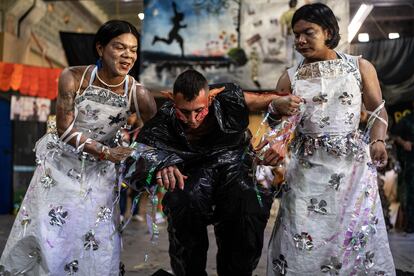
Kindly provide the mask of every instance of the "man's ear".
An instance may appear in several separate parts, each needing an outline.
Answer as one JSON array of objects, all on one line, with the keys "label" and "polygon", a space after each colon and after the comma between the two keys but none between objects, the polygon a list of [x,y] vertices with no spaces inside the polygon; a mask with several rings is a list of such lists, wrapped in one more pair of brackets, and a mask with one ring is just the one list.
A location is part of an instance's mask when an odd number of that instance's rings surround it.
[{"label": "man's ear", "polygon": [[172,100],[174,100],[173,93],[172,91],[161,91],[162,96],[167,99]]}]

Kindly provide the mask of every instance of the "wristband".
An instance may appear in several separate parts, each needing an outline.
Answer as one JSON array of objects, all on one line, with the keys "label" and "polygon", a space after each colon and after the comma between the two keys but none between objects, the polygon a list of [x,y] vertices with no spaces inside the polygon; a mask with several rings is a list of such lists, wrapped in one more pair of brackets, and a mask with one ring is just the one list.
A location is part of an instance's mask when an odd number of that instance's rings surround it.
[{"label": "wristband", "polygon": [[384,140],[380,139],[377,139],[373,140],[371,143],[370,141],[370,145],[372,145],[378,142],[382,142],[384,145],[385,147],[386,144]]},{"label": "wristband", "polygon": [[108,147],[106,146],[102,146],[101,152],[100,152],[98,157],[100,161],[101,160],[108,160],[110,155],[110,152]]}]

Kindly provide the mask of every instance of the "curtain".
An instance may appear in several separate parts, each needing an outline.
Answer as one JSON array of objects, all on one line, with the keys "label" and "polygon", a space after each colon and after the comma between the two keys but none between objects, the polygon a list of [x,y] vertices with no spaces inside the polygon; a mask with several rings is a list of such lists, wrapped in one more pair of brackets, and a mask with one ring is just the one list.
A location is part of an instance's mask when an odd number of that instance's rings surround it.
[{"label": "curtain", "polygon": [[365,43],[358,43],[351,45],[351,53],[355,55],[361,55],[375,66],[382,90],[383,95],[388,106],[399,105],[410,102],[414,100],[414,37],[408,37],[391,40],[382,40]]}]

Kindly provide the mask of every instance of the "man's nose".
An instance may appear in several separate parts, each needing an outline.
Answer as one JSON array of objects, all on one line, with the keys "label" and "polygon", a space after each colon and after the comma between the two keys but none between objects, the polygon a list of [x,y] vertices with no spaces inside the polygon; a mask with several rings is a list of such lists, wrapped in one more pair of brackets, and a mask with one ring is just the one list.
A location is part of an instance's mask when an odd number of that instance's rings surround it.
[{"label": "man's nose", "polygon": [[196,112],[191,112],[188,119],[189,119],[189,121],[193,123],[196,122],[196,116],[197,116]]}]

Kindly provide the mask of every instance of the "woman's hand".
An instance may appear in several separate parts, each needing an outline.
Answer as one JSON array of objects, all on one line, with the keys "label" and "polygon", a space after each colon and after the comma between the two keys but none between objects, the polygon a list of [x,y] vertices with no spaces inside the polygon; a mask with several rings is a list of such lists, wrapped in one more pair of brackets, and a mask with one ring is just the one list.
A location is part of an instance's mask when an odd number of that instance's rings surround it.
[{"label": "woman's hand", "polygon": [[382,168],[383,167],[387,164],[388,157],[384,142],[382,142],[378,141],[370,145],[370,152],[373,163],[378,167]]},{"label": "woman's hand", "polygon": [[118,146],[118,147],[108,149],[109,153],[106,159],[114,163],[119,163],[129,157],[134,150],[133,148],[125,147]]},{"label": "woman's hand", "polygon": [[297,114],[299,111],[299,106],[302,101],[303,101],[300,97],[293,95],[289,95],[285,96],[281,96],[273,100],[271,104],[272,108],[276,113],[276,115],[285,116],[291,116]]},{"label": "woman's hand", "polygon": [[268,140],[263,140],[255,149],[256,153],[260,155],[259,161],[258,164],[262,165],[271,166],[275,166],[279,164],[284,158],[286,154],[286,149],[282,148],[280,144],[276,143],[271,146],[270,145]]}]

